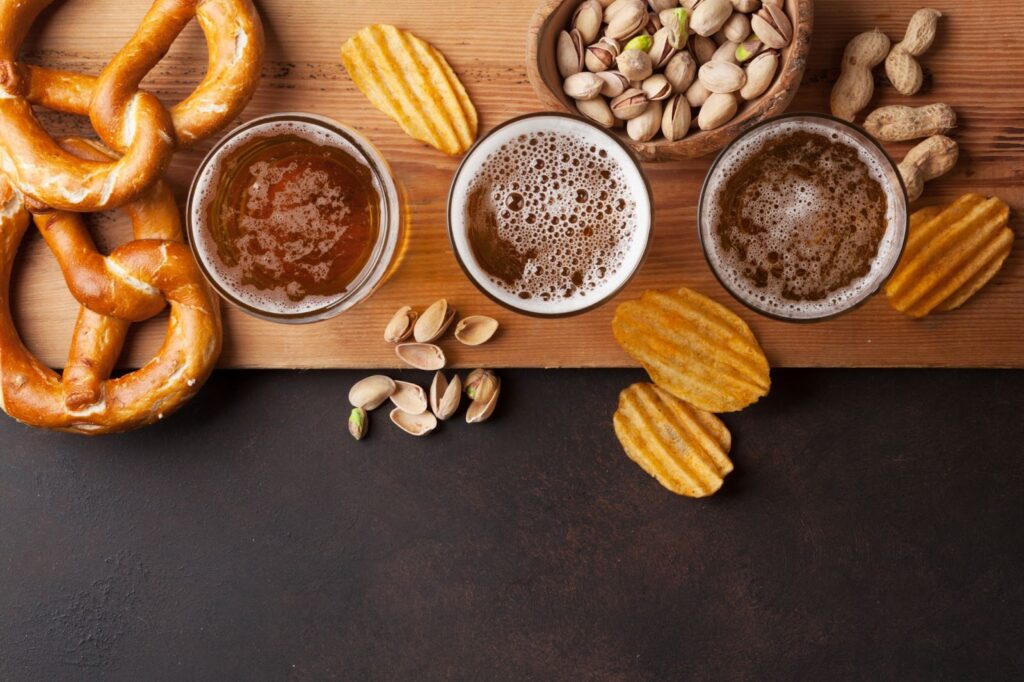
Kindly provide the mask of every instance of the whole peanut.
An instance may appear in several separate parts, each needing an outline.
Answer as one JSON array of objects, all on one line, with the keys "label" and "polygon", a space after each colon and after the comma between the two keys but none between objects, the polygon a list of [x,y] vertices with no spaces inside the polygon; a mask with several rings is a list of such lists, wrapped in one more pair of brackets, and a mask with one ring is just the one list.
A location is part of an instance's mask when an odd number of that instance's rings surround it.
[{"label": "whole peanut", "polygon": [[958,147],[956,142],[943,135],[935,135],[926,139],[911,149],[904,158],[898,167],[906,186],[909,201],[913,201],[919,198],[923,191],[924,183],[948,172],[952,169],[958,158]]},{"label": "whole peanut", "polygon": [[885,62],[886,75],[897,91],[905,95],[915,94],[921,87],[923,82],[923,72],[920,64],[916,58],[923,54],[931,45],[936,35],[938,19],[943,15],[938,10],[927,8],[916,11],[910,20],[904,39],[893,46]]},{"label": "whole peanut", "polygon": [[858,113],[870,102],[875,87],[871,70],[883,61],[889,51],[890,41],[888,37],[877,29],[856,35],[846,46],[843,57],[841,73],[832,90],[830,103],[832,115],[848,121],[853,121]]},{"label": "whole peanut", "polygon": [[945,133],[956,127],[957,119],[956,113],[950,106],[940,103],[919,107],[896,105],[882,107],[869,114],[864,123],[865,129],[875,137],[885,141],[897,141],[910,140]]}]

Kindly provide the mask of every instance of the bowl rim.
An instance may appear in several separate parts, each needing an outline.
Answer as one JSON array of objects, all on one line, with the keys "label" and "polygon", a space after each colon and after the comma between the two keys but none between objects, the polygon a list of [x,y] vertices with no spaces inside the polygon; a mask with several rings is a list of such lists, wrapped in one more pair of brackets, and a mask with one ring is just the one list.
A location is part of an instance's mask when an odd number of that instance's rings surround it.
[{"label": "bowl rim", "polygon": [[[791,0],[799,11],[798,20],[794,22],[794,34],[789,45],[779,52],[789,51],[784,57],[780,55],[779,72],[770,88],[731,120],[719,127],[708,131],[698,130],[677,141],[662,140],[645,142],[635,142],[616,130],[614,134],[633,150],[642,161],[655,162],[672,161],[709,156],[726,146],[731,140],[758,124],[784,112],[799,90],[810,51],[814,20],[814,0]],[[575,115],[576,113],[545,80],[540,68],[540,44],[545,33],[558,27],[552,26],[552,17],[562,5],[581,0],[540,0],[531,17],[527,33],[526,57],[528,78],[542,106]],[[790,81],[788,86],[780,89],[783,78]]]},{"label": "bowl rim", "polygon": [[[739,135],[721,149],[710,166],[701,187],[697,204],[696,226],[698,240],[707,265],[721,287],[735,300],[751,311],[773,320],[799,324],[812,324],[832,320],[859,308],[879,293],[895,272],[903,255],[909,234],[910,208],[911,203],[907,195],[905,182],[896,162],[881,143],[861,126],[829,114],[806,111],[788,113],[761,121]],[[763,126],[779,123],[788,119],[809,117],[821,119],[847,127],[863,136],[868,143],[876,148],[890,165],[898,183],[904,206],[902,226],[898,233],[901,238],[898,251],[894,257],[892,267],[878,280],[877,285],[853,305],[822,316],[802,318],[788,317],[756,307],[739,296],[723,279],[708,256],[708,246],[704,239],[703,210],[709,181],[723,158],[737,143]]]},{"label": "bowl rim", "polygon": [[[539,319],[555,319],[573,317],[593,310],[609,302],[623,291],[641,270],[651,250],[656,228],[654,194],[641,160],[629,144],[610,131],[579,115],[557,111],[553,112],[531,112],[505,120],[477,139],[461,159],[453,174],[447,197],[445,213],[448,239],[453,254],[465,277],[486,297],[511,312]],[[452,217],[453,196],[457,182],[467,162],[481,143],[499,130],[526,119],[552,117],[572,119],[594,129],[620,146],[634,165],[648,199],[650,219],[644,248],[628,274],[618,286],[585,307],[565,312],[548,313],[528,310],[516,307],[497,297],[480,284],[467,267],[453,237],[454,227]]]}]

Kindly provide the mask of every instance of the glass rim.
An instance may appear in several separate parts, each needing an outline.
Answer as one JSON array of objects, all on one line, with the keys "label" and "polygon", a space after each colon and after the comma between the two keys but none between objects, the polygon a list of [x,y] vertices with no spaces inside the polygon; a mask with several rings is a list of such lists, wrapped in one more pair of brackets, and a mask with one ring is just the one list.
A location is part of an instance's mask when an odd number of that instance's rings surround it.
[{"label": "glass rim", "polygon": [[[223,135],[206,154],[198,166],[189,187],[185,210],[186,232],[191,250],[203,276],[220,297],[247,314],[257,318],[283,324],[308,324],[329,319],[343,312],[369,295],[383,279],[391,262],[381,263],[388,251],[393,255],[397,247],[400,229],[401,199],[390,166],[376,147],[357,130],[326,116],[304,112],[291,111],[262,115],[240,124]],[[195,235],[196,229],[192,218],[197,186],[201,177],[223,148],[239,135],[253,128],[276,122],[292,122],[319,127],[340,136],[350,143],[370,171],[381,192],[381,211],[376,242],[372,253],[360,272],[337,298],[321,306],[303,312],[289,313],[271,312],[242,301],[218,281],[208,269],[201,256]],[[367,286],[373,278],[378,279],[366,291]]]},{"label": "glass rim", "polygon": [[[810,324],[831,320],[859,308],[876,295],[885,285],[896,270],[906,245],[909,230],[910,204],[906,190],[906,185],[895,161],[877,139],[857,124],[828,114],[816,112],[790,112],[761,121],[734,138],[720,150],[709,168],[701,187],[697,207],[697,235],[706,263],[721,287],[737,301],[753,312],[777,321],[801,324]],[[757,307],[740,296],[724,279],[709,254],[709,247],[704,234],[704,208],[710,181],[722,161],[735,145],[762,127],[782,122],[788,119],[818,119],[849,128],[861,136],[880,153],[881,157],[888,163],[897,181],[898,196],[902,197],[903,211],[903,220],[897,225],[899,242],[891,267],[861,299],[849,306],[820,316],[799,318],[789,317]]]},{"label": "glass rim", "polygon": [[[593,310],[606,303],[624,290],[640,270],[650,252],[655,229],[655,216],[653,192],[650,183],[639,159],[632,149],[617,136],[583,117],[563,112],[534,112],[516,116],[501,122],[473,143],[464,155],[453,174],[447,198],[446,219],[449,243],[458,265],[468,280],[490,300],[515,313],[542,319],[556,319],[576,316]],[[454,238],[454,225],[452,213],[453,197],[456,185],[470,158],[482,143],[500,130],[518,122],[533,118],[563,118],[584,124],[614,143],[625,152],[641,182],[648,201],[649,217],[646,242],[642,251],[629,272],[620,284],[593,302],[581,308],[563,312],[545,312],[523,309],[512,304],[495,295],[481,284],[466,265]]]}]

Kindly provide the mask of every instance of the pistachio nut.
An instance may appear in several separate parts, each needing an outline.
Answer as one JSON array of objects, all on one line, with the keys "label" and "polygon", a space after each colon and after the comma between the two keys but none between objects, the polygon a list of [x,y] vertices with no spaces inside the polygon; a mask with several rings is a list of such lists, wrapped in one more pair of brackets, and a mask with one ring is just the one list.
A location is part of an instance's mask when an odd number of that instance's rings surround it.
[{"label": "pistachio nut", "polygon": [[692,33],[688,40],[688,46],[690,53],[695,57],[697,64],[703,64],[711,60],[717,49],[717,44],[710,38]]},{"label": "pistachio nut", "polygon": [[702,0],[693,10],[690,20],[690,30],[702,36],[711,36],[721,29],[733,12],[733,8],[730,0]]},{"label": "pistachio nut", "polygon": [[396,386],[396,390],[390,397],[391,402],[398,408],[409,414],[419,414],[426,411],[428,405],[427,396],[422,387],[412,383],[401,381],[395,381]]},{"label": "pistachio nut", "polygon": [[764,94],[772,83],[778,67],[779,57],[776,51],[770,50],[757,56],[746,66],[747,81],[739,93],[744,100],[752,100]]},{"label": "pistachio nut", "polygon": [[630,82],[624,75],[617,71],[612,70],[599,72],[597,75],[603,80],[604,84],[600,94],[605,97],[612,98],[616,97],[624,92],[630,86]]},{"label": "pistachio nut", "polygon": [[679,0],[678,4],[685,9],[692,11],[703,0]]},{"label": "pistachio nut", "polygon": [[748,61],[761,52],[764,46],[762,42],[755,36],[751,36],[749,40],[743,42],[738,45],[735,52],[735,58],[738,63],[743,63]]},{"label": "pistachio nut", "polygon": [[595,73],[603,71],[612,67],[621,50],[618,42],[605,36],[587,48],[585,56],[585,65],[588,70]]},{"label": "pistachio nut", "polygon": [[458,323],[454,334],[457,340],[466,345],[475,346],[480,345],[490,340],[498,329],[499,324],[496,319],[481,315],[474,315],[461,319]]},{"label": "pistachio nut", "polygon": [[652,46],[649,52],[652,61],[652,65],[655,70],[662,69],[678,50],[669,43],[669,29],[663,27],[653,35]]},{"label": "pistachio nut", "polygon": [[640,50],[625,50],[616,58],[616,63],[619,71],[631,81],[641,81],[650,76],[653,71],[652,61],[648,53]]},{"label": "pistachio nut", "polygon": [[435,345],[427,343],[403,343],[395,346],[395,353],[402,361],[414,368],[431,371],[442,369],[446,363],[446,358],[441,348]]},{"label": "pistachio nut", "polygon": [[581,71],[584,65],[584,42],[578,30],[573,29],[572,31],[561,31],[557,40],[556,53],[556,60],[559,73],[564,78]]},{"label": "pistachio nut", "polygon": [[466,417],[466,422],[469,424],[482,422],[488,419],[493,414],[500,392],[500,380],[492,374],[490,374],[486,389],[482,387],[475,397],[467,410]]},{"label": "pistachio nut", "polygon": [[369,422],[366,411],[360,407],[354,407],[351,411],[348,420],[348,431],[356,441],[360,440],[367,434]]},{"label": "pistachio nut", "polygon": [[582,39],[585,44],[593,42],[599,34],[603,19],[604,8],[598,0],[583,0],[574,13],[571,22],[572,27],[580,32]]},{"label": "pistachio nut", "polygon": [[472,400],[477,400],[488,401],[493,393],[497,391],[500,382],[491,370],[483,369],[475,369],[468,375],[466,380],[463,385],[463,389],[468,397]]},{"label": "pistachio nut", "polygon": [[462,386],[460,377],[456,374],[450,383],[440,370],[435,375],[430,388],[429,402],[431,410],[439,420],[448,420],[457,410],[461,401]]},{"label": "pistachio nut", "polygon": [[639,50],[648,53],[653,45],[653,41],[651,36],[645,33],[641,33],[628,41],[624,46],[624,50]]},{"label": "pistachio nut", "polygon": [[761,0],[731,0],[733,7],[735,11],[749,14],[757,11],[761,6]]},{"label": "pistachio nut", "polygon": [[641,4],[630,4],[614,14],[610,20],[605,30],[605,35],[616,40],[625,40],[642,30],[647,22],[647,14],[645,6]]},{"label": "pistachio nut", "polygon": [[593,98],[599,96],[601,90],[604,85],[604,81],[594,73],[584,71],[570,76],[563,82],[563,91],[570,97],[577,100],[584,100]]},{"label": "pistachio nut", "polygon": [[385,329],[384,336],[385,341],[389,343],[399,343],[409,338],[413,331],[413,326],[417,318],[417,313],[408,306],[403,306],[394,314]]},{"label": "pistachio nut", "polygon": [[731,93],[740,90],[746,82],[746,75],[743,69],[737,65],[726,61],[711,61],[701,67],[698,73],[698,77],[702,85],[709,91],[713,93]]},{"label": "pistachio nut", "polygon": [[635,141],[642,142],[646,142],[652,139],[659,131],[661,127],[662,117],[662,105],[660,101],[651,101],[641,114],[628,120],[626,124],[627,135]]},{"label": "pistachio nut", "polygon": [[628,8],[635,7],[646,12],[646,8],[643,0],[615,0],[609,3],[607,0],[601,0],[604,7],[604,23],[610,23],[618,13]]},{"label": "pistachio nut", "polygon": [[727,41],[720,45],[712,56],[711,62],[721,61],[736,64],[737,60],[736,52],[738,44]]},{"label": "pistachio nut", "polygon": [[662,11],[658,16],[664,28],[668,30],[668,40],[670,45],[677,50],[681,49],[685,46],[689,32],[690,11],[680,7]]},{"label": "pistachio nut", "polygon": [[351,388],[348,396],[350,404],[354,407],[372,410],[379,406],[391,396],[396,389],[396,382],[389,377],[382,375],[371,375],[355,383]]},{"label": "pistachio nut", "polygon": [[671,9],[679,5],[678,4],[677,0],[648,0],[648,4],[652,12],[659,13],[664,10]]},{"label": "pistachio nut", "polygon": [[396,407],[390,414],[391,421],[402,430],[411,435],[416,436],[420,436],[425,435],[437,428],[437,419],[433,413],[425,411],[419,414],[409,414]]},{"label": "pistachio nut", "polygon": [[788,45],[792,38],[793,27],[790,20],[782,7],[773,3],[762,3],[762,9],[751,17],[751,28],[754,33],[767,47],[774,49],[780,49]]},{"label": "pistachio nut", "polygon": [[635,88],[630,88],[612,100],[610,104],[611,110],[615,118],[622,120],[628,120],[640,115],[645,111],[649,104],[649,100],[642,90]]},{"label": "pistachio nut", "polygon": [[698,108],[702,106],[712,93],[706,89],[700,81],[695,79],[687,89],[684,94],[685,98],[692,108]]},{"label": "pistachio nut", "polygon": [[585,117],[604,127],[610,128],[614,125],[616,120],[606,100],[602,98],[595,98],[588,100],[579,100],[575,102],[577,110]]},{"label": "pistachio nut", "polygon": [[689,52],[683,51],[674,55],[665,66],[664,75],[676,93],[682,93],[690,86],[696,77],[697,69],[697,64],[694,58]]},{"label": "pistachio nut", "polygon": [[641,88],[650,101],[660,101],[666,99],[672,95],[673,89],[666,77],[662,74],[654,74],[643,81]]},{"label": "pistachio nut", "polygon": [[711,93],[701,107],[698,116],[697,123],[701,130],[712,130],[723,125],[734,117],[738,109],[738,97],[732,93]]},{"label": "pistachio nut", "polygon": [[447,300],[442,298],[430,305],[419,317],[415,323],[413,331],[414,340],[419,343],[431,343],[443,335],[454,319],[456,313],[455,309],[449,306]]},{"label": "pistachio nut", "polygon": [[734,12],[722,27],[721,32],[725,39],[734,43],[740,43],[747,39],[751,32],[750,21],[746,14],[739,12]]},{"label": "pistachio nut", "polygon": [[691,124],[691,107],[683,95],[677,94],[667,101],[662,118],[661,129],[664,136],[668,141],[675,141],[685,137]]}]

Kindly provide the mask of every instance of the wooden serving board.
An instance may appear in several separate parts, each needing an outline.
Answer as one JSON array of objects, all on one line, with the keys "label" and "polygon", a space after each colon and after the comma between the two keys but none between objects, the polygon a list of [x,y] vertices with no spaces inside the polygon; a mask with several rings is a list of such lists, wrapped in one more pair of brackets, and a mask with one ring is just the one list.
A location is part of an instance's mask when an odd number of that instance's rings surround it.
[{"label": "wooden serving board", "polygon": [[[455,341],[444,342],[454,363],[466,366],[616,366],[633,364],[614,342],[609,327],[615,303],[581,316],[558,320],[540,320],[514,315],[492,304],[463,277],[450,250],[445,228],[445,195],[457,162],[408,138],[387,117],[372,108],[348,78],[338,60],[339,44],[364,24],[387,21],[412,30],[444,51],[478,106],[484,131],[512,116],[540,108],[526,77],[523,59],[533,0],[475,3],[458,0],[345,0],[257,0],[267,34],[267,59],[260,88],[242,119],[277,111],[304,110],[336,118],[360,129],[384,152],[406,196],[410,239],[397,273],[367,302],[331,321],[301,327],[272,325],[227,308],[223,367],[360,367],[396,365],[396,358],[381,337],[385,323],[400,304],[422,308],[438,297],[446,297],[462,312],[494,315],[503,326],[495,341],[476,349],[459,348]],[[837,320],[809,325],[774,322],[747,311],[718,286],[703,258],[696,237],[695,204],[710,158],[646,165],[655,194],[656,238],[648,261],[620,300],[638,295],[644,288],[686,285],[712,296],[748,319],[775,366],[1024,366],[1024,243],[1019,243],[995,281],[959,311],[915,322],[891,310],[884,296]],[[958,111],[962,126],[953,134],[961,146],[960,162],[952,174],[930,184],[920,205],[948,201],[967,191],[999,195],[1011,204],[1018,237],[1024,233],[1024,77],[1015,49],[1024,33],[1024,14],[1017,2],[934,0],[931,4],[945,12],[936,44],[923,58],[927,82],[919,95],[905,99],[886,86],[882,74],[873,104],[947,102]],[[149,3],[117,0],[65,0],[38,21],[26,44],[26,61],[97,73],[134,30]],[[803,84],[790,110],[825,111],[844,45],[852,35],[877,25],[897,41],[921,0],[875,2],[817,1],[813,47]],[[26,239],[14,280],[17,321],[28,345],[49,365],[63,365],[76,308],[43,241],[34,232]],[[200,30],[191,25],[144,85],[171,103],[184,96],[202,76],[207,55]],[[148,360],[164,335],[163,317],[139,326],[122,361],[132,367]],[[181,199],[197,164],[212,141],[176,157],[169,175]],[[94,219],[99,242],[110,247],[127,239],[127,226],[117,216]],[[88,133],[85,121],[45,113],[44,122],[56,133]],[[900,156],[910,145],[892,144],[889,151]]]}]

